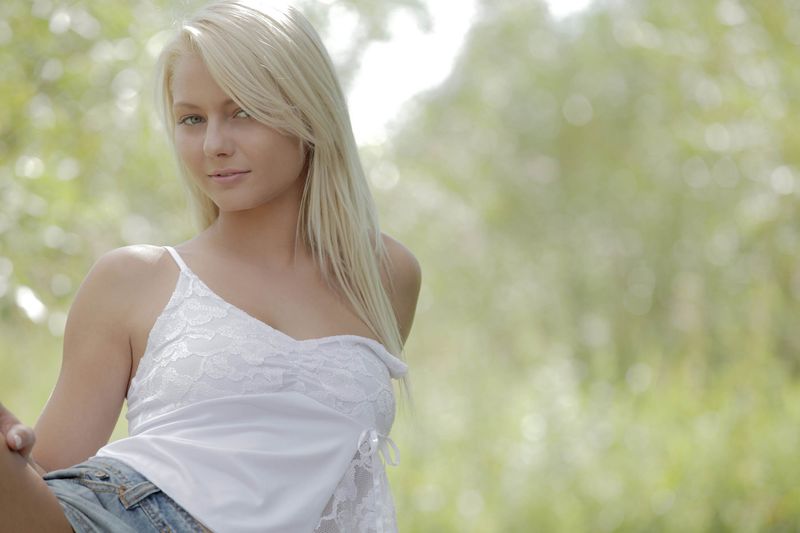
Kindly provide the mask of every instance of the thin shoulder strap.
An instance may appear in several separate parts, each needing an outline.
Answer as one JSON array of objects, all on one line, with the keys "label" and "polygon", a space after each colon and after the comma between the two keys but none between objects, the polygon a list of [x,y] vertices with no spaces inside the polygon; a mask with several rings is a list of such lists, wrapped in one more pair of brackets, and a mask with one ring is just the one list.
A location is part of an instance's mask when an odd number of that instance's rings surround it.
[{"label": "thin shoulder strap", "polygon": [[173,247],[169,246],[163,246],[170,254],[176,263],[179,267],[181,271],[187,272],[191,271],[178,253]]}]

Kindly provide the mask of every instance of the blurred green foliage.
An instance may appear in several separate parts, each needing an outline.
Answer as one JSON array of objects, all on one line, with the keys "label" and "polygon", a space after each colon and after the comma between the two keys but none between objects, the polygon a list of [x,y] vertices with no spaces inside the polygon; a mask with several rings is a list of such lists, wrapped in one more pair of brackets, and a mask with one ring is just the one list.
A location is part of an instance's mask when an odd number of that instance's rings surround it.
[{"label": "blurred green foliage", "polygon": [[418,509],[401,517],[410,531],[791,531],[800,523],[798,393],[800,265],[797,254],[800,141],[793,121],[800,110],[798,68],[800,5],[794,2],[676,1],[632,0],[597,4],[590,11],[557,23],[535,2],[486,0],[452,76],[444,85],[414,101],[407,124],[389,143],[401,184],[383,197],[386,205],[410,207],[401,212],[386,210],[393,225],[409,236],[427,268],[421,308],[411,346],[420,409],[414,422],[397,426],[405,451],[399,509]]},{"label": "blurred green foliage", "polygon": [[[553,21],[542,4],[531,0],[484,0],[453,74],[442,86],[415,99],[404,111],[404,125],[383,145],[362,147],[386,230],[417,252],[425,279],[415,326],[408,346],[416,403],[414,415],[399,417],[394,435],[404,453],[401,468],[390,469],[402,531],[794,531],[800,521],[800,465],[795,458],[800,442],[800,328],[795,326],[800,286],[798,217],[800,137],[792,122],[800,109],[800,6],[794,2],[609,0],[567,20]],[[33,422],[55,378],[63,318],[75,290],[97,254],[128,242],[175,243],[192,233],[150,96],[152,62],[168,19],[197,2],[68,2],[11,0],[0,17],[0,311],[0,398],[25,420]],[[391,9],[411,9],[428,24],[420,2],[306,2],[323,31],[332,8],[353,10],[363,22],[346,54],[337,59],[348,80],[366,43],[384,36]]]}]

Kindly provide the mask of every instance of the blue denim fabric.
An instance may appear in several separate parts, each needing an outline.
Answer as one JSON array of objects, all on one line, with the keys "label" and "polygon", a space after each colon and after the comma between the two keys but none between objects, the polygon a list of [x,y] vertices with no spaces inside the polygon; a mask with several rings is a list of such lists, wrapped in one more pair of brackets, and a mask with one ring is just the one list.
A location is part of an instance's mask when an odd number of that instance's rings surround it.
[{"label": "blue denim fabric", "polygon": [[68,468],[47,473],[43,478],[58,499],[75,533],[124,533],[203,532],[202,526],[181,507],[158,488],[135,470],[120,461],[103,457],[93,457],[83,463]]}]

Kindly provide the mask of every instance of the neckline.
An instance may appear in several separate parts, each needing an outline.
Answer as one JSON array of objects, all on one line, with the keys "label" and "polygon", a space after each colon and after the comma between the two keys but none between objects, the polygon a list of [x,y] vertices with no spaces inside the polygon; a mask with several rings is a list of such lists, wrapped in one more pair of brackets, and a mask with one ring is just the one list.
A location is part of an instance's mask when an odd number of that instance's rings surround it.
[{"label": "neckline", "polygon": [[[185,274],[197,281],[210,295],[226,306],[245,316],[250,320],[258,324],[272,333],[284,339],[289,342],[299,345],[315,345],[330,341],[348,340],[361,342],[369,345],[375,348],[399,362],[403,362],[389,351],[384,344],[377,340],[369,337],[355,334],[340,334],[304,339],[298,339],[274,327],[224,298],[212,289],[182,260],[183,265],[179,265],[181,275]],[[180,256],[176,250],[174,252]]]}]

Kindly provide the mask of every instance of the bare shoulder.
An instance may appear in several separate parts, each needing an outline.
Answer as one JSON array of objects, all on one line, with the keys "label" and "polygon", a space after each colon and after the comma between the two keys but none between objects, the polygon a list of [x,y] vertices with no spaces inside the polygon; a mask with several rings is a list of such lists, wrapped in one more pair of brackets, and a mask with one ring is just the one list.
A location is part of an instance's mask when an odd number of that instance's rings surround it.
[{"label": "bare shoulder", "polygon": [[400,242],[386,234],[382,234],[382,239],[389,258],[389,266],[387,274],[390,276],[392,283],[400,289],[409,289],[416,286],[418,290],[421,280],[421,268],[418,261],[412,252]]},{"label": "bare shoulder", "polygon": [[86,293],[94,304],[108,309],[112,307],[120,312],[124,312],[137,302],[141,296],[142,288],[150,285],[161,276],[169,273],[166,264],[170,261],[164,248],[150,245],[132,245],[115,249],[105,253],[97,259],[83,283],[79,292]]},{"label": "bare shoulder", "polygon": [[111,274],[123,272],[127,274],[145,273],[155,268],[167,252],[163,247],[151,245],[131,245],[112,250],[102,255],[96,262],[93,268],[105,273]]},{"label": "bare shoulder", "polygon": [[162,247],[151,245],[131,245],[108,251],[98,258],[88,276],[100,280],[114,283],[115,285],[122,284],[123,287],[129,285],[136,286],[137,282],[152,275],[163,267],[168,252]]},{"label": "bare shoulder", "polygon": [[389,261],[382,273],[384,283],[389,293],[398,321],[403,341],[407,338],[412,326],[421,284],[421,268],[417,259],[411,251],[400,242],[386,234],[382,234],[383,245],[386,249]]}]

